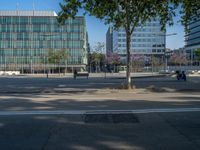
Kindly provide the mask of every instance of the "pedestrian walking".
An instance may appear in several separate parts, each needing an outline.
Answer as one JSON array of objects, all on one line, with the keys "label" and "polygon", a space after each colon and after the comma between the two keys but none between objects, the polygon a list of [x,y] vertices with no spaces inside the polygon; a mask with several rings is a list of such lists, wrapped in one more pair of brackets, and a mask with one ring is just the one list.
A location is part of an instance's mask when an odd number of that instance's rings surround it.
[{"label": "pedestrian walking", "polygon": [[76,79],[77,74],[77,70],[75,68],[74,73],[74,79]]}]

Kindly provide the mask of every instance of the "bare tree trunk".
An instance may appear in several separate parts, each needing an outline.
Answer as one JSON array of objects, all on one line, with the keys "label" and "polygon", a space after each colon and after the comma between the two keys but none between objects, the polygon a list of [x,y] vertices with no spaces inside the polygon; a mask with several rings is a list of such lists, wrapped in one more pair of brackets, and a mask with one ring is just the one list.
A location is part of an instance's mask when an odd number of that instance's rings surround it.
[{"label": "bare tree trunk", "polygon": [[131,67],[131,57],[130,53],[131,43],[131,35],[132,33],[134,28],[132,27],[131,26],[129,14],[129,9],[130,5],[129,7],[130,4],[128,0],[125,0],[126,6],[126,24],[125,28],[126,32],[126,40],[127,56],[127,64],[126,79],[126,88],[128,89],[132,89],[133,87],[132,88],[131,77],[130,71]]},{"label": "bare tree trunk", "polygon": [[59,70],[59,77],[60,75],[60,64],[58,64]]},{"label": "bare tree trunk", "polygon": [[131,63],[130,58],[131,60],[130,49],[131,35],[130,31],[126,31],[126,41],[127,45],[126,43],[127,51],[127,64],[126,79],[127,89],[132,89],[131,77],[130,70]]},{"label": "bare tree trunk", "polygon": [[96,66],[95,64],[96,74],[97,72],[97,67],[98,69],[97,64],[97,62],[95,62]]}]

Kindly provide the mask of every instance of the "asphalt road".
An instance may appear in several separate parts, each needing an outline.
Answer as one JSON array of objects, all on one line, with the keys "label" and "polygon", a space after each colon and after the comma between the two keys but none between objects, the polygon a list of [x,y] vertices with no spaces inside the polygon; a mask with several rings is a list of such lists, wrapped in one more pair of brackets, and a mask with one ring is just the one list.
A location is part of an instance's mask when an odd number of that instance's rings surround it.
[{"label": "asphalt road", "polygon": [[[36,78],[18,77],[12,78],[0,77],[0,93],[6,92],[11,93],[19,92],[20,93],[36,93],[45,91],[49,91],[57,89],[64,90],[69,90],[73,89],[77,90],[98,89],[109,89],[118,88],[125,82],[125,78],[106,78],[108,79],[100,78],[91,78],[87,79],[83,78],[78,78],[77,80],[61,78],[52,78],[48,79],[44,78]],[[159,89],[162,88],[174,89],[175,90],[182,91],[199,92],[200,90],[199,86],[200,84],[200,78],[198,77],[190,77],[187,82],[181,81],[177,81],[176,78],[168,77],[156,77],[152,78],[133,78],[133,83],[136,87],[137,88],[142,88],[155,87]]]},{"label": "asphalt road", "polygon": [[[189,78],[187,82],[178,81],[174,78],[167,77],[153,78],[135,78],[133,81],[137,88],[155,87],[155,92],[147,92],[143,90],[136,92],[116,91],[108,90],[117,87],[126,80],[122,78],[112,78],[108,79],[96,78],[87,79],[81,78],[76,80],[68,79],[61,79],[29,78],[23,77],[19,78],[10,78],[0,77],[0,149],[5,150],[189,150],[200,150],[200,96],[199,91],[200,79],[196,77]],[[95,114],[103,114],[103,116],[95,116],[91,122],[86,121],[85,116],[88,112]],[[133,122],[128,122],[132,119],[120,115],[124,112],[131,112],[133,116]],[[118,115],[114,117],[104,115],[113,111]],[[163,88],[176,91],[171,92],[159,91]],[[115,122],[116,118],[120,122]]]}]

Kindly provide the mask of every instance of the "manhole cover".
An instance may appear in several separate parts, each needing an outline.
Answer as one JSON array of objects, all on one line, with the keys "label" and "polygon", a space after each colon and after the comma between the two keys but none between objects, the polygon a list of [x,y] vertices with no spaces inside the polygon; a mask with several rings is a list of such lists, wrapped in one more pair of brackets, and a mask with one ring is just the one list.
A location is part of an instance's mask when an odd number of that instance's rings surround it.
[{"label": "manhole cover", "polygon": [[83,116],[85,124],[86,123],[138,123],[139,121],[137,116],[132,113],[103,113],[105,114],[102,113],[98,114],[84,114]]}]

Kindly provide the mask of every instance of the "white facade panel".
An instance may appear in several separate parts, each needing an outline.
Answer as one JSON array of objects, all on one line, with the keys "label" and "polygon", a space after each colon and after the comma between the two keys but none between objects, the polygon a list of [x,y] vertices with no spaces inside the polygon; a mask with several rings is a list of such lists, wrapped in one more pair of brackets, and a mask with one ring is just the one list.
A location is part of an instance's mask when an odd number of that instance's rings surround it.
[{"label": "white facade panel", "polygon": [[0,11],[0,16],[57,16],[57,14],[53,11],[36,11],[30,10],[32,11],[26,11],[17,10],[13,11]]},{"label": "white facade panel", "polygon": [[[164,31],[161,31],[161,26],[159,20],[157,19],[158,20],[154,20],[147,22],[142,26],[136,28],[133,33],[131,39],[131,53],[134,54],[161,54],[163,55],[164,54],[165,44],[165,35],[166,35]],[[123,55],[126,54],[126,33],[124,29],[122,28],[120,28],[120,29],[116,31],[115,29],[113,32],[113,52],[118,53]]]}]

